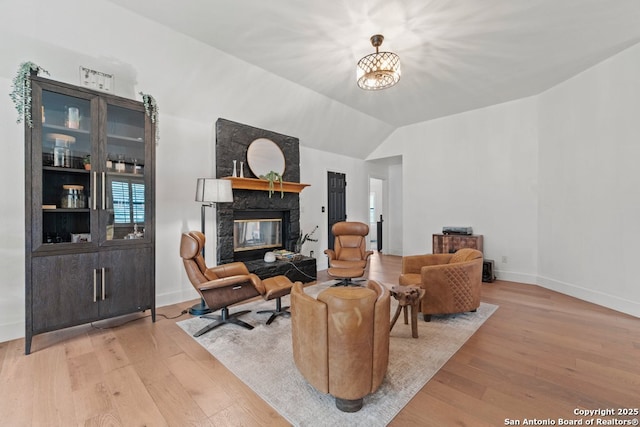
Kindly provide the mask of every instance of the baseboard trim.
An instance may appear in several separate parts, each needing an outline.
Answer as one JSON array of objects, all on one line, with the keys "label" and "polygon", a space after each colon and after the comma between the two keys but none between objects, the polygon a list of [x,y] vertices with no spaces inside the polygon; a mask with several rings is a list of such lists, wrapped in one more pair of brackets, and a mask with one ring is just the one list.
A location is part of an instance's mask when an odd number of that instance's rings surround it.
[{"label": "baseboard trim", "polygon": [[604,293],[572,284],[541,276],[538,276],[538,285],[551,290],[583,300],[601,306],[630,315],[636,317],[640,318],[640,302],[626,300],[617,296]]},{"label": "baseboard trim", "polygon": [[497,280],[502,280],[522,283],[527,284],[537,284],[537,276],[530,274],[526,273],[522,273],[500,270],[494,270],[494,274]]},{"label": "baseboard trim", "polygon": [[20,322],[8,323],[0,325],[0,342],[4,342],[9,341],[16,339],[25,338],[25,325],[24,321],[18,321]]}]

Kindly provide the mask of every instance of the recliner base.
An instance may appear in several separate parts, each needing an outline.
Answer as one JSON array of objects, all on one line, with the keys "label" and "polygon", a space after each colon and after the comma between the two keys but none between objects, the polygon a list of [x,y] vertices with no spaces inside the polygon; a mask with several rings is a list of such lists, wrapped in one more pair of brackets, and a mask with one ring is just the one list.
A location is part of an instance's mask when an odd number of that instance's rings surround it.
[{"label": "recliner base", "polygon": [[201,316],[199,317],[216,320],[214,322],[206,326],[200,330],[196,332],[193,336],[198,337],[216,328],[225,324],[234,324],[251,330],[255,327],[237,318],[242,315],[246,314],[250,312],[250,310],[245,310],[229,314],[229,309],[225,307],[221,309],[221,315],[209,314]]}]

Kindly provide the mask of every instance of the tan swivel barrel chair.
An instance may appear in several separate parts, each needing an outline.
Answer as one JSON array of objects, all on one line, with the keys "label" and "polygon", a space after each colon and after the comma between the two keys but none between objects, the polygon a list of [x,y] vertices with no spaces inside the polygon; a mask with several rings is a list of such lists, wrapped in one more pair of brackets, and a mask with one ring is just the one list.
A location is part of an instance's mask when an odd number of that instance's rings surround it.
[{"label": "tan swivel barrel chair", "polygon": [[232,323],[253,330],[253,326],[237,318],[250,310],[236,312],[231,315],[227,306],[261,295],[260,289],[264,287],[256,274],[250,274],[245,265],[241,261],[208,268],[201,254],[205,243],[205,236],[201,232],[193,231],[187,233],[183,233],[181,238],[180,251],[188,277],[191,283],[204,300],[209,308],[213,311],[221,309],[221,315],[208,314],[200,317],[213,319],[213,322],[194,334],[197,337],[223,324]]},{"label": "tan swivel barrel chair", "polygon": [[328,274],[333,278],[342,280],[342,284],[347,285],[352,284],[352,279],[363,276],[367,265],[368,259],[374,251],[366,251],[366,237],[369,232],[369,226],[361,222],[350,222],[344,221],[336,223],[332,226],[332,232],[335,238],[334,243],[334,249],[327,249],[323,252],[329,257],[329,265]]},{"label": "tan swivel barrel chair", "polygon": [[387,288],[375,281],[368,281],[367,287],[331,287],[322,291],[316,299],[306,294],[301,284],[297,283],[291,289],[291,304],[292,340],[294,361],[298,369],[308,382],[320,392],[335,396],[337,409],[347,412],[355,412],[361,409],[365,396],[376,391],[381,384],[387,371],[389,356],[390,294]]},{"label": "tan swivel barrel chair", "polygon": [[403,257],[401,274],[399,280],[399,285],[416,285],[426,290],[425,294],[421,300],[420,309],[425,321],[429,321],[432,314],[449,314],[474,311],[479,307],[480,301],[482,281],[483,255],[480,251],[468,248],[460,249],[453,254],[432,254],[408,256]]}]

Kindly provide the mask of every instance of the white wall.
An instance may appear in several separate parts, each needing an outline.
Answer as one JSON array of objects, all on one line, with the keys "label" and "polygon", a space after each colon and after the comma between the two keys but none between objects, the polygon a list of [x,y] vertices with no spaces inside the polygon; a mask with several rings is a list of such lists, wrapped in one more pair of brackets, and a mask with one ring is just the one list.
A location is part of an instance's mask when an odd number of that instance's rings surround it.
[{"label": "white wall", "polygon": [[[486,258],[495,260],[499,278],[535,284],[537,269],[537,129],[536,98],[528,98],[401,128],[395,132],[373,152],[369,159],[402,155],[401,173],[402,189],[401,193],[403,249],[404,254],[432,253],[431,234],[442,232],[442,226],[472,226],[475,234],[484,234],[484,247]],[[507,263],[501,263],[502,256],[507,256]]]},{"label": "white wall", "polygon": [[[313,235],[320,241],[304,243],[303,252],[308,255],[310,250],[313,250],[316,258],[318,270],[327,269],[327,258],[322,251],[328,247],[327,186],[327,175],[329,171],[342,173],[346,175],[347,184],[346,188],[347,210],[347,217],[349,221],[360,221],[368,224],[368,213],[369,201],[368,192],[369,184],[368,179],[370,167],[364,160],[341,156],[318,150],[302,147],[300,151],[301,177],[301,183],[313,183],[312,187],[308,187],[300,194],[301,216],[301,227],[306,233],[318,225],[320,229]],[[321,212],[324,205],[326,212]]]},{"label": "white wall", "polygon": [[637,160],[640,156],[640,45],[636,45],[540,95],[398,129],[368,159],[401,155],[403,159],[403,200],[404,254],[431,252],[430,237],[445,225],[472,225],[476,234],[484,234],[485,257],[496,261],[498,278],[536,284],[617,310],[640,317],[640,289],[635,264],[640,256],[640,247],[635,243],[640,232],[640,198]]},{"label": "white wall", "polygon": [[640,316],[640,282],[635,265],[640,258],[640,192],[639,188],[640,128],[640,45],[636,45],[539,96],[540,171],[539,254],[539,281],[544,286],[625,312]]},{"label": "white wall", "polygon": [[[305,145],[345,145],[356,139],[378,140],[376,135],[390,133],[389,126],[336,102],[122,9],[106,1],[97,0],[81,4],[68,0],[22,2],[18,0],[3,0],[0,15],[0,82],[6,94],[11,91],[11,81],[21,62],[32,61],[49,71],[52,79],[75,84],[79,83],[79,67],[84,66],[115,75],[115,94],[140,100],[139,91],[152,94],[159,103],[160,140],[157,147],[156,246],[156,282],[158,306],[198,298],[187,279],[178,254],[179,235],[183,230],[200,228],[200,207],[194,200],[196,178],[213,176],[214,164],[215,121],[220,117],[300,138],[303,182],[313,185],[302,192],[305,211],[302,215],[303,226],[309,231],[312,224],[321,223],[320,206],[326,184],[326,164],[346,172],[351,182],[347,194],[350,217],[366,219],[367,172],[363,161],[314,150],[312,154],[305,150]],[[0,341],[24,336],[24,137],[22,125],[14,125],[17,115],[7,95],[0,105],[0,118],[4,124],[0,129],[3,145],[3,165],[0,169],[2,203],[0,212]],[[325,237],[314,250],[322,266]],[[207,228],[213,232],[214,217],[212,210],[207,209]],[[326,227],[315,235],[326,236]]]}]

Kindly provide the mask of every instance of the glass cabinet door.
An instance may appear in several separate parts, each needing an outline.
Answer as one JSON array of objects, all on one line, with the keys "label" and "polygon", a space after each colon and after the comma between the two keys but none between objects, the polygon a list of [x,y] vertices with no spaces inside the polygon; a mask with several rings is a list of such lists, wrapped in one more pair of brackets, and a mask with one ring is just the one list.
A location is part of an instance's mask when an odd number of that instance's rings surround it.
[{"label": "glass cabinet door", "polygon": [[106,142],[103,153],[103,186],[105,210],[101,233],[106,241],[139,241],[145,238],[145,231],[148,221],[147,196],[148,179],[145,175],[146,152],[145,147],[145,131],[146,117],[143,109],[139,110],[112,104],[106,104]]},{"label": "glass cabinet door", "polygon": [[[41,122],[41,132],[34,132],[34,136],[41,139],[40,143],[33,145],[34,172],[40,170],[41,174],[34,173],[32,187],[37,190],[40,185],[42,190],[33,193],[41,196],[41,200],[33,199],[35,216],[41,215],[41,230],[34,229],[32,237],[34,249],[44,245],[66,243],[80,244],[91,242],[91,205],[94,194],[90,170],[91,157],[94,152],[95,142],[92,134],[92,100],[55,92],[43,89],[41,93],[42,102],[39,111],[33,111],[34,123]],[[37,167],[41,161],[41,168]]]}]

